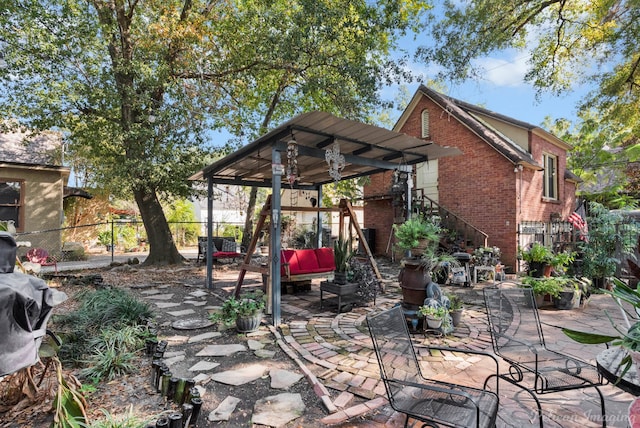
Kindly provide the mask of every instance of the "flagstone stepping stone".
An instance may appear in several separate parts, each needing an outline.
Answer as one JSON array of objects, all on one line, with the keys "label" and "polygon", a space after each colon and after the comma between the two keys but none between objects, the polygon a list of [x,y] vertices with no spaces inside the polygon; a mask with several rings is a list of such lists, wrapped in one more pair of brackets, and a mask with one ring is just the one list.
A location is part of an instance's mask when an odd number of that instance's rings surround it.
[{"label": "flagstone stepping stone", "polygon": [[284,426],[291,421],[300,417],[304,413],[305,407],[300,394],[296,393],[283,393],[277,395],[266,397],[256,401],[252,418],[252,423],[256,425],[264,425],[277,428]]},{"label": "flagstone stepping stone", "polygon": [[185,310],[178,311],[174,311],[166,312],[170,315],[177,317],[181,317],[183,316],[195,314],[195,310],[191,309],[187,309]]},{"label": "flagstone stepping stone", "polygon": [[206,305],[208,303],[205,301],[200,301],[186,300],[182,302],[184,303],[182,304],[189,304],[197,307]]},{"label": "flagstone stepping stone", "polygon": [[211,375],[211,379],[217,382],[235,386],[241,385],[258,379],[265,375],[267,370],[265,366],[260,364],[255,364],[238,369],[226,371],[225,372],[215,373]]},{"label": "flagstone stepping stone", "polygon": [[267,350],[263,349],[259,349],[254,352],[255,355],[260,358],[267,359],[273,358],[275,355],[275,351]]},{"label": "flagstone stepping stone", "polygon": [[210,293],[200,290],[199,290],[189,293],[190,296],[195,297],[203,297],[208,295]]},{"label": "flagstone stepping stone", "polygon": [[186,357],[183,353],[182,355],[178,355],[171,358],[165,359],[162,361],[168,366],[170,366],[178,362],[185,360]]},{"label": "flagstone stepping stone", "polygon": [[[181,330],[192,330],[206,328],[215,324],[209,320],[205,318],[187,318],[185,319],[177,320],[171,324],[174,329]],[[195,313],[196,312],[190,309],[191,313]]]},{"label": "flagstone stepping stone", "polygon": [[270,387],[276,389],[286,389],[298,382],[303,376],[301,374],[281,369],[272,369],[269,374],[271,378],[271,382]]},{"label": "flagstone stepping stone", "polygon": [[193,343],[200,342],[205,340],[222,336],[222,333],[218,332],[206,332],[208,333],[203,333],[199,335],[193,336],[188,340],[188,343]]},{"label": "flagstone stepping stone", "polygon": [[263,349],[265,345],[262,343],[258,341],[254,340],[249,340],[248,339],[247,344],[250,350],[257,351],[255,350]]},{"label": "flagstone stepping stone", "polygon": [[209,374],[203,373],[201,373],[193,377],[193,381],[197,384],[205,383],[209,380],[211,375]]},{"label": "flagstone stepping stone", "polygon": [[212,356],[228,356],[233,354],[237,352],[246,351],[247,349],[244,345],[240,344],[219,344],[215,345],[209,345],[195,355],[199,357]]},{"label": "flagstone stepping stone", "polygon": [[141,294],[148,295],[152,295],[161,293],[161,291],[156,289],[148,289],[150,290],[145,290],[141,291]]},{"label": "flagstone stepping stone", "polygon": [[170,300],[173,298],[174,294],[154,294],[156,295],[146,296],[147,299],[160,300]]},{"label": "flagstone stepping stone", "polygon": [[208,419],[210,421],[227,421],[232,413],[235,409],[237,405],[241,400],[239,398],[228,396],[218,405],[218,407],[209,414]]},{"label": "flagstone stepping stone", "polygon": [[161,309],[164,309],[172,307],[180,306],[180,303],[174,302],[154,302],[157,307]]},{"label": "flagstone stepping stone", "polygon": [[187,370],[192,371],[206,371],[211,370],[220,365],[220,363],[213,362],[207,361],[200,361],[194,365],[190,368]]},{"label": "flagstone stepping stone", "polygon": [[181,350],[179,351],[168,351],[164,352],[163,357],[166,358],[172,358],[179,355],[185,355],[185,351]]},{"label": "flagstone stepping stone", "polygon": [[188,342],[189,336],[185,336],[176,335],[164,338],[168,343],[170,345],[183,344]]}]

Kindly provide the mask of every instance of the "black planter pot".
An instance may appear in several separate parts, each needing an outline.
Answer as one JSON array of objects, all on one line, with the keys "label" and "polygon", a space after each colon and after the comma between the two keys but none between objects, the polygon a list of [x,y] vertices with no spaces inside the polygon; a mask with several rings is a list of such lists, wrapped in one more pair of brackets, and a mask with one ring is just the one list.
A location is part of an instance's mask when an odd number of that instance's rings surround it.
[{"label": "black planter pot", "polygon": [[542,262],[528,262],[528,275],[535,278],[539,278],[543,277],[544,270],[546,264]]},{"label": "black planter pot", "polygon": [[335,271],[334,274],[334,283],[338,284],[343,285],[347,283],[347,273],[345,272],[341,272]]}]

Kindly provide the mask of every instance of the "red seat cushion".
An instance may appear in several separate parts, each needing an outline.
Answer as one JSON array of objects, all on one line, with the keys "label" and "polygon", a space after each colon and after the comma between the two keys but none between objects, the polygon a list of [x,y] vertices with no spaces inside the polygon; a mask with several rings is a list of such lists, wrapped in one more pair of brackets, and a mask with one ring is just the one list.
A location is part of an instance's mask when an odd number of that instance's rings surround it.
[{"label": "red seat cushion", "polygon": [[231,258],[243,256],[242,255],[241,253],[233,252],[218,251],[214,253],[213,252],[213,257],[216,258]]},{"label": "red seat cushion", "polygon": [[327,271],[331,271],[335,270],[335,262],[334,253],[332,248],[323,247],[315,250],[318,262],[319,267],[322,272]]},{"label": "red seat cushion", "polygon": [[318,271],[319,267],[318,260],[314,249],[302,249],[296,250],[296,254],[298,261],[299,267],[301,272],[306,273],[314,273]]},{"label": "red seat cushion", "polygon": [[291,275],[294,275],[300,273],[300,269],[297,256],[296,255],[296,250],[281,250],[281,275],[286,275],[285,266],[284,268],[284,263],[289,263],[289,271]]}]

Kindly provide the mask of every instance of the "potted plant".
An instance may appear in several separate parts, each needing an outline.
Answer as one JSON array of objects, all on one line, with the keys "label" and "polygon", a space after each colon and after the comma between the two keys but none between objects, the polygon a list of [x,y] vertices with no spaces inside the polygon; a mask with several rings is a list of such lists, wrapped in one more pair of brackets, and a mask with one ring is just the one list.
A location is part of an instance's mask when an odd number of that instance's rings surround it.
[{"label": "potted plant", "polygon": [[349,263],[355,252],[352,247],[352,243],[350,239],[344,239],[341,237],[334,242],[334,257],[335,263],[334,282],[337,284],[347,284],[347,275],[349,268]]},{"label": "potted plant", "polygon": [[559,293],[553,299],[554,308],[566,310],[579,307],[582,293],[579,282],[574,278],[570,278],[558,277],[562,288]]},{"label": "potted plant", "polygon": [[566,279],[561,277],[535,277],[527,276],[522,279],[523,286],[531,287],[536,301],[536,306],[539,307],[544,306],[545,296],[550,296],[550,299],[557,298],[562,290],[563,290]]},{"label": "potted plant", "polygon": [[449,312],[451,316],[452,320],[453,326],[456,327],[460,324],[464,308],[462,299],[457,295],[452,293],[447,295],[450,303]]},{"label": "potted plant", "polygon": [[550,274],[551,263],[554,255],[553,251],[548,247],[538,242],[532,243],[527,250],[520,248],[519,251],[520,258],[527,263],[527,267],[528,275],[534,277],[542,277],[545,273],[545,269],[549,269],[547,275]]},{"label": "potted plant", "polygon": [[442,229],[436,221],[428,219],[423,216],[414,216],[401,223],[393,226],[396,242],[396,246],[406,251],[410,251],[413,257],[422,255],[427,248],[431,246],[437,245]]},{"label": "potted plant", "polygon": [[221,313],[213,314],[209,317],[213,321],[220,321],[227,325],[235,323],[237,331],[241,333],[256,331],[260,324],[266,303],[264,293],[260,290],[243,293],[239,298],[232,296],[225,300],[222,306]]},{"label": "potted plant", "polygon": [[419,315],[423,316],[426,320],[428,328],[433,329],[439,329],[442,325],[444,319],[447,314],[447,309],[443,306],[428,305],[426,306],[420,306],[418,310]]}]

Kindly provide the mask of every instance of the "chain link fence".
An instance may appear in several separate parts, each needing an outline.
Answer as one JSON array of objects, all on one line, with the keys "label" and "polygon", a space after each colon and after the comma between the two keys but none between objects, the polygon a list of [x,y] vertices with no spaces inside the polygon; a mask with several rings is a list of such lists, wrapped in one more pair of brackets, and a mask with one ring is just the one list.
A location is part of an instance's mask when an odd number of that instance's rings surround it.
[{"label": "chain link fence", "polygon": [[[107,254],[139,253],[148,251],[146,231],[141,220],[115,219],[111,221],[45,230],[16,233],[18,244],[18,256],[24,260],[27,252],[31,248],[41,248],[45,250],[59,262],[87,260],[90,255]],[[198,237],[207,237],[207,222],[188,222],[168,222],[173,239],[178,249],[198,248]],[[296,224],[294,228],[283,233],[283,243],[292,248],[305,248],[313,245],[315,238],[314,224]],[[245,224],[229,222],[213,222],[212,233],[213,237],[232,237],[238,243],[242,241]],[[268,234],[263,232],[258,242],[262,245],[268,245]],[[330,230],[323,230],[323,241],[330,245]]]}]

